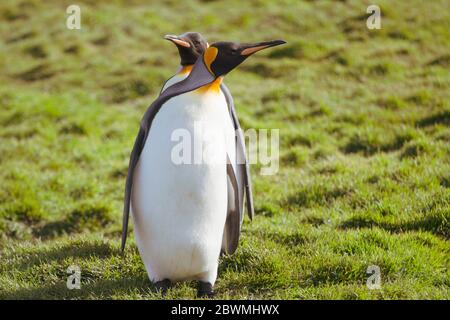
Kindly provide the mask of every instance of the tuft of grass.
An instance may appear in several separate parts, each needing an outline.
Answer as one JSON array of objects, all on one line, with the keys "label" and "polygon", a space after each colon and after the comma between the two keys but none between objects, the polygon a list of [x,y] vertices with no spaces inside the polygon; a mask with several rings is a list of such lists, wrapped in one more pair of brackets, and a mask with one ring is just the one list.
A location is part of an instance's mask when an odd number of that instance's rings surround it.
[{"label": "tuft of grass", "polygon": [[372,130],[363,130],[365,131],[358,132],[352,136],[343,148],[343,151],[347,153],[357,153],[361,152],[365,155],[372,155],[379,152],[389,152],[401,149],[405,143],[409,141],[414,137],[414,133],[412,131],[408,132],[400,133],[392,135],[387,135],[382,132],[384,131]]},{"label": "tuft of grass", "polygon": [[401,158],[415,158],[419,156],[422,156],[426,154],[431,152],[431,148],[427,142],[425,141],[415,141],[412,143],[408,144],[405,148],[405,149],[401,154]]},{"label": "tuft of grass", "polygon": [[109,226],[114,220],[111,214],[111,208],[103,204],[94,204],[84,203],[77,207],[64,218],[58,221],[49,222],[44,225],[35,231],[35,235],[46,238],[59,236],[63,234],[79,233],[85,231],[89,231],[91,232],[101,230]]}]

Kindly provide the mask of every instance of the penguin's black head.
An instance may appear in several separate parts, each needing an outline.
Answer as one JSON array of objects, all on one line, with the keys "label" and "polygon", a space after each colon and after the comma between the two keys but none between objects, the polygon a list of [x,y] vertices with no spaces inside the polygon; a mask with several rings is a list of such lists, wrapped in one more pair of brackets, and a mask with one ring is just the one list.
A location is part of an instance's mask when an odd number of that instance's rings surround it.
[{"label": "penguin's black head", "polygon": [[190,65],[194,64],[199,56],[205,51],[208,46],[207,42],[200,33],[194,32],[188,32],[178,36],[172,35],[166,35],[164,38],[173,42],[177,46],[181,60],[181,66]]},{"label": "penguin's black head", "polygon": [[206,65],[209,70],[215,77],[219,77],[225,75],[239,65],[247,58],[254,53],[261,50],[286,43],[284,40],[274,40],[273,41],[261,42],[253,44],[242,44],[231,42],[217,42],[208,47],[205,52],[203,58]]}]

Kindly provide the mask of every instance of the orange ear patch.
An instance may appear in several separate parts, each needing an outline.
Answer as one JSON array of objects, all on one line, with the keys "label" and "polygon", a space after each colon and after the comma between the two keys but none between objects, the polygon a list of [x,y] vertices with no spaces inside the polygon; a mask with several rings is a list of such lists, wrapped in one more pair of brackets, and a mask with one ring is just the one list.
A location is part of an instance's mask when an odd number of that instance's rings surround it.
[{"label": "orange ear patch", "polygon": [[180,74],[187,74],[191,72],[193,67],[193,65],[185,65],[187,66],[183,66],[181,70],[177,73]]},{"label": "orange ear patch", "polygon": [[214,75],[214,73],[211,69],[211,65],[212,63],[215,59],[218,53],[218,49],[214,47],[208,47],[205,52],[203,58],[206,66],[210,72],[210,73]]}]

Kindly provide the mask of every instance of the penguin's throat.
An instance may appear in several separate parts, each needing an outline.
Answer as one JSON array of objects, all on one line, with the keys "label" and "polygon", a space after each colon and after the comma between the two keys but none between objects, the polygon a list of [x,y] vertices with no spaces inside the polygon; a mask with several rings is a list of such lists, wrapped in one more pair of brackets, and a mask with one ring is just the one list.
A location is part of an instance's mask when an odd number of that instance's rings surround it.
[{"label": "penguin's throat", "polygon": [[212,82],[197,89],[195,92],[200,94],[211,93],[216,93],[216,94],[220,93],[220,86],[222,82],[223,78],[224,77],[218,77]]},{"label": "penguin's throat", "polygon": [[193,65],[184,65],[186,66],[182,66],[178,73],[179,75],[183,75],[188,74],[190,73],[193,67]]}]

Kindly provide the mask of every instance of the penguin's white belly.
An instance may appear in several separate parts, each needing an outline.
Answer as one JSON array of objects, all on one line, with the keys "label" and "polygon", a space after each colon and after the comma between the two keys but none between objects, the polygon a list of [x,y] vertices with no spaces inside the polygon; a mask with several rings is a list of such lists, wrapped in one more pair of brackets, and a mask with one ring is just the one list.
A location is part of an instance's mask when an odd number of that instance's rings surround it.
[{"label": "penguin's white belly", "polygon": [[[211,92],[200,94],[196,92],[190,92],[172,98],[163,105],[155,117],[135,171],[132,193],[132,207],[137,244],[151,281],[167,279],[174,281],[195,279],[209,282],[214,285],[217,274],[218,261],[227,211],[227,186],[226,157],[227,151],[234,159],[234,131],[229,116],[225,99],[222,93]],[[184,137],[185,152],[191,152],[190,158],[178,149],[182,140],[180,136]],[[204,154],[210,155],[205,159],[200,159],[201,165],[197,154],[199,144]],[[191,164],[178,164],[182,155],[191,160]],[[199,126],[204,134],[198,132]],[[185,134],[190,133],[190,139]]]}]

